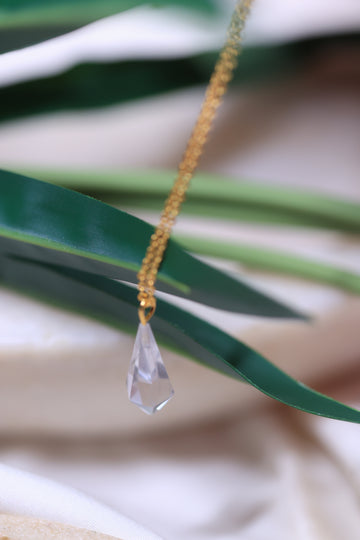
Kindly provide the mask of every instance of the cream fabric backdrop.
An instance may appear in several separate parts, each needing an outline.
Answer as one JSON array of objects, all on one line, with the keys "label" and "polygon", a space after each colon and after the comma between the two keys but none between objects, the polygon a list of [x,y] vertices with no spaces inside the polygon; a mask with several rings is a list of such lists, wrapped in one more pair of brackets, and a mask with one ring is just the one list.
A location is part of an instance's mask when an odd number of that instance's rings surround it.
[{"label": "cream fabric backdrop", "polygon": [[[89,530],[102,532],[124,540],[155,540],[159,537],[113,510],[92,500],[73,489],[66,488],[52,481],[2,465],[0,465],[0,503],[1,513],[31,516],[68,524]],[[0,522],[0,533],[2,532]]]}]

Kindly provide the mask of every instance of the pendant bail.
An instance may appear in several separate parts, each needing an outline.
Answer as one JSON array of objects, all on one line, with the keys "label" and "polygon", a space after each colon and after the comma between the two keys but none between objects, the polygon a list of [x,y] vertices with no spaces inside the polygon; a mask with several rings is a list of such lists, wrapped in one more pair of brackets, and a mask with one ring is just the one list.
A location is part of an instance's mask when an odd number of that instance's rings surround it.
[{"label": "pendant bail", "polygon": [[155,312],[156,306],[156,298],[153,296],[147,296],[146,298],[142,298],[140,301],[140,306],[138,310],[138,313],[139,319],[142,325],[146,325],[150,320],[151,319]]}]

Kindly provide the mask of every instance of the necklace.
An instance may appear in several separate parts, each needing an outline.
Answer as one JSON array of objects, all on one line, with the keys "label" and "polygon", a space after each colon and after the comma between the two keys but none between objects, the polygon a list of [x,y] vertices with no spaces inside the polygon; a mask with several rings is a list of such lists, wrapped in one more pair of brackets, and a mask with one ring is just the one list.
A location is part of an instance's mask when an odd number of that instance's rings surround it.
[{"label": "necklace", "polygon": [[253,0],[238,0],[229,25],[227,39],[215,67],[207,88],[203,104],[188,142],[181,162],[179,166],[177,177],[165,203],[160,221],[151,238],[138,275],[139,324],[127,379],[128,398],[146,413],[152,414],[161,409],[173,396],[174,392],[149,323],[156,309],[155,286],[158,271],[164,256],[172,228],[179,213],[191,180],[196,169],[212,126],[215,115],[230,82],[241,48],[242,33]]}]

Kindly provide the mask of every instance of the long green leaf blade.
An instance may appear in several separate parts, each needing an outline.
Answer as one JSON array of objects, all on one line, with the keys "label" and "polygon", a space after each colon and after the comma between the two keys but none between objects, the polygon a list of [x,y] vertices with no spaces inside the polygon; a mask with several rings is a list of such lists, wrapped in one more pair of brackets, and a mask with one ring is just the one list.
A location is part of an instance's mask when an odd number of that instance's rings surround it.
[{"label": "long green leaf blade", "polygon": [[45,39],[49,39],[68,32],[101,18],[119,13],[129,9],[145,5],[152,5],[158,7],[175,5],[202,11],[211,14],[217,13],[216,6],[212,0],[100,0],[2,0],[0,7],[0,53],[35,44]]},{"label": "long green leaf blade", "polygon": [[[290,377],[255,351],[207,322],[169,303],[162,299],[158,299],[157,312],[151,323],[155,331],[169,343],[207,366],[232,377],[249,383],[262,392],[275,399],[291,406],[313,414],[360,424],[360,412],[315,391]],[[63,267],[35,263],[24,259],[0,257],[1,279],[3,284],[37,294],[80,311],[84,311],[91,316],[99,317],[114,325],[134,331],[137,320],[136,299],[136,290],[128,285],[116,282],[107,278]]]},{"label": "long green leaf blade", "polygon": [[[236,182],[221,176],[198,172],[189,189],[186,202],[183,207],[183,212],[208,217],[234,219],[241,221],[253,221],[327,228],[354,233],[360,233],[360,203],[311,191],[246,181]],[[160,210],[176,175],[175,171],[116,171],[102,170],[98,171],[40,170],[25,169],[25,172],[37,178],[92,194],[106,202],[132,208],[141,207]]]},{"label": "long green leaf blade", "polygon": [[[197,85],[205,85],[208,81],[218,55],[217,51],[185,58],[157,60],[95,61],[78,65],[63,73],[59,73],[37,80],[30,80],[0,88],[0,122],[31,115],[68,110],[79,110],[103,107]],[[359,36],[341,35],[301,41],[279,45],[245,47],[240,58],[239,68],[234,75],[234,83],[241,85],[255,85],[288,77],[299,71],[307,60],[315,55],[323,54],[323,50],[329,47],[345,47],[347,43],[359,44]],[[12,38],[4,35],[3,40],[7,43]],[[0,52],[2,39],[0,31]]]},{"label": "long green leaf blade", "polygon": [[[0,251],[7,254],[69,267],[136,283],[136,273],[139,268],[153,229],[150,225],[132,216],[86,196],[60,187],[5,171],[0,171]],[[272,317],[301,317],[296,311],[270,298],[242,282],[198,260],[179,247],[174,241],[170,241],[159,275],[158,287],[162,290],[225,310]]]},{"label": "long green leaf blade", "polygon": [[193,9],[203,10],[207,12],[214,12],[215,6],[213,0],[101,0],[101,3],[97,0],[2,0],[0,8],[0,27],[5,28],[19,26],[23,27],[42,24],[60,24],[64,23],[77,24],[85,24],[98,19],[140,6],[147,5],[155,5],[159,7],[173,5],[181,6]]},{"label": "long green leaf blade", "polygon": [[175,238],[184,248],[194,253],[238,262],[244,264],[249,267],[259,269],[263,271],[277,272],[327,284],[356,294],[360,294],[360,275],[333,264],[326,264],[322,262],[272,249],[228,242],[221,240],[211,240],[207,238],[184,235],[176,235]]},{"label": "long green leaf blade", "polygon": [[[76,65],[65,72],[0,87],[0,121],[8,121],[16,118],[67,110],[82,110],[109,106],[197,85],[203,85],[207,83],[217,57],[217,52],[212,54],[198,55],[194,57],[156,60],[140,60],[89,62]],[[258,48],[244,49],[241,59],[241,69],[235,76],[235,82],[251,84],[275,78],[294,69],[296,53],[290,45],[281,47]]]}]

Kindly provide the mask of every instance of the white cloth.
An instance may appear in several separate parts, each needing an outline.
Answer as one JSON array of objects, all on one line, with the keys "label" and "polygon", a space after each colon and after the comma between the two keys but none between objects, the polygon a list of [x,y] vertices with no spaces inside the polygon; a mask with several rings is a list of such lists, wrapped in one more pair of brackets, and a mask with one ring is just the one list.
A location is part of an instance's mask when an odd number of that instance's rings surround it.
[{"label": "white cloth", "polygon": [[111,535],[122,540],[161,540],[158,536],[117,512],[103,505],[73,489],[65,487],[50,480],[0,464],[0,513],[9,513],[35,517],[63,523]]},{"label": "white cloth", "polygon": [[[165,540],[234,540],[240,538],[251,540],[275,539],[280,540],[357,540],[360,527],[359,499],[360,489],[359,426],[313,417],[269,403],[263,410],[238,418],[229,416],[218,422],[189,429],[169,431],[161,435],[94,442],[43,442],[1,443],[0,459],[29,471],[34,471],[80,489],[155,531]],[[9,480],[17,480],[17,494],[9,494],[2,469],[0,475],[0,510],[28,513],[117,535],[134,540],[123,518],[77,495],[44,481],[29,479],[25,473],[9,474]],[[360,395],[359,383],[352,388],[342,383],[341,397]],[[360,378],[355,370],[348,378]],[[334,394],[331,387],[324,388]]]}]

